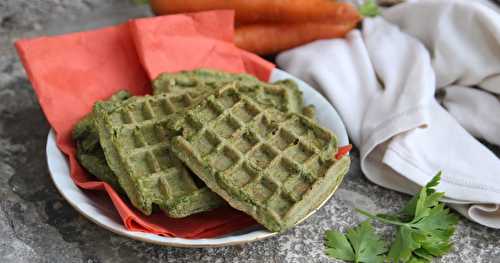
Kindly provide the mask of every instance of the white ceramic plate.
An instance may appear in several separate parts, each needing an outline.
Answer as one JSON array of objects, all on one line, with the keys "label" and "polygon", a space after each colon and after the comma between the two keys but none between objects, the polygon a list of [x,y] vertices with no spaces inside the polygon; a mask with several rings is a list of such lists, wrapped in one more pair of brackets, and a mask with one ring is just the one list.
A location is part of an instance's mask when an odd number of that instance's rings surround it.
[{"label": "white ceramic plate", "polygon": [[[48,166],[52,179],[57,189],[68,202],[78,211],[83,215],[95,223],[115,233],[134,239],[157,244],[178,247],[210,247],[234,245],[259,240],[272,236],[276,234],[269,231],[259,226],[216,238],[194,239],[167,237],[146,233],[129,231],[125,229],[120,218],[109,200],[105,195],[96,191],[85,191],[77,187],[71,179],[70,174],[69,165],[67,159],[57,146],[56,143],[55,133],[51,130],[48,136],[46,150]],[[304,95],[304,100],[306,105],[311,104],[315,105],[317,112],[317,118],[322,125],[332,130],[337,134],[339,145],[343,146],[349,144],[347,133],[344,125],[341,119],[335,110],[324,97],[311,87],[302,81],[279,69],[275,69],[271,75],[271,82],[283,79],[291,78],[297,82]],[[309,214],[311,215],[321,207],[322,205]]]}]

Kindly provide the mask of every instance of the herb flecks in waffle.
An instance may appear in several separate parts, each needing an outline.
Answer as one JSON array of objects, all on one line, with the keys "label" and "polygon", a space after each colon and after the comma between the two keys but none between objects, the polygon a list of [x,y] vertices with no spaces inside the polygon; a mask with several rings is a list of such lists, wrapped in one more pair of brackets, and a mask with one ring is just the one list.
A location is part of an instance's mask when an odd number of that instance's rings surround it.
[{"label": "herb flecks in waffle", "polygon": [[[94,115],[92,112],[87,115],[79,122],[75,126],[73,130],[73,140],[75,140],[77,152],[76,156],[80,164],[91,174],[95,176],[99,179],[108,183],[118,192],[123,192],[123,191],[115,175],[108,165],[105,158],[104,153],[100,145],[97,131],[94,124]],[[103,110],[107,110],[111,111],[117,105],[132,96],[127,91],[119,91],[106,101],[102,102]]]},{"label": "herb flecks in waffle", "polygon": [[284,231],[297,223],[329,197],[338,185],[349,168],[349,158],[345,157],[339,160],[333,158],[337,150],[337,142],[333,133],[321,127],[312,119],[296,113],[284,113],[273,108],[265,108],[253,99],[244,95],[236,87],[228,87],[209,97],[194,108],[187,110],[184,116],[174,122],[173,127],[178,129],[180,135],[172,139],[171,150],[215,192],[223,198],[232,206],[250,215],[271,231]]},{"label": "herb flecks in waffle", "polygon": [[304,109],[309,114],[315,115],[310,106],[304,108],[302,93],[295,82],[291,80],[284,80],[271,83],[263,82],[250,75],[242,73],[236,74],[207,69],[197,69],[199,70],[185,71],[177,73],[161,73],[153,82],[153,86],[154,94],[188,92],[202,96],[206,96],[229,84],[235,84],[238,91],[252,98],[258,103],[267,107],[273,107],[284,112],[294,112],[301,113]]},{"label": "herb flecks in waffle", "polygon": [[184,217],[194,213],[210,210],[223,204],[223,200],[205,186],[197,182],[195,177],[169,150],[169,137],[168,130],[165,126],[169,116],[176,112],[192,105],[195,100],[188,94],[162,94],[154,96],[134,97],[126,101],[112,111],[106,111],[101,103],[97,103],[94,108],[95,119],[100,141],[105,153],[106,159],[111,169],[116,175],[120,184],[135,207],[147,215],[151,214],[154,204],[157,205],[171,217]]}]

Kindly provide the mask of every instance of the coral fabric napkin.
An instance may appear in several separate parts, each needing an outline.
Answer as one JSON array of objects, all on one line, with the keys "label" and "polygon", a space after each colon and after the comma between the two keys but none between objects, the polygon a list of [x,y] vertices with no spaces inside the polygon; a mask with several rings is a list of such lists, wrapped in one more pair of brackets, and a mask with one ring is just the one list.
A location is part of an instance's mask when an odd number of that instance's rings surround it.
[{"label": "coral fabric napkin", "polygon": [[134,20],[124,24],[97,30],[52,37],[44,37],[17,41],[16,47],[47,119],[56,132],[58,146],[69,158],[72,178],[78,186],[87,189],[106,191],[121,217],[126,228],[130,230],[147,232],[163,235],[190,238],[207,238],[225,234],[256,224],[251,218],[244,214],[231,208],[227,207],[181,219],[172,219],[159,212],[147,217],[137,211],[108,185],[86,174],[75,159],[75,148],[71,138],[71,131],[76,122],[91,110],[94,103],[98,100],[105,99],[120,89],[126,89],[137,95],[151,93],[149,81],[162,71],[175,71],[206,67],[235,72],[249,72],[266,81],[274,66],[258,57],[238,49],[232,44],[234,15],[232,11],[212,11],[189,14],[184,14]]},{"label": "coral fabric napkin", "polygon": [[[318,41],[280,54],[277,58],[278,64],[291,73],[323,91],[342,116],[351,138],[361,151],[361,166],[364,173],[371,181],[388,188],[413,194],[439,170],[444,171],[438,190],[446,192],[444,200],[466,217],[489,227],[500,228],[500,159],[473,136],[482,138],[498,144],[500,140],[500,55],[500,14],[476,1],[450,1],[434,0],[407,2],[385,10],[383,18],[365,19],[362,30],[353,31],[344,39]],[[440,101],[435,96],[444,93]]]},{"label": "coral fabric napkin", "polygon": [[199,13],[195,16],[182,15],[172,16],[164,16],[152,18],[138,19],[130,21],[130,27],[140,59],[150,78],[155,78],[160,72],[186,70],[200,68],[212,68],[235,73],[246,72],[254,75],[264,81],[268,80],[274,65],[253,54],[235,48],[233,43],[234,27],[233,11],[220,11]]}]

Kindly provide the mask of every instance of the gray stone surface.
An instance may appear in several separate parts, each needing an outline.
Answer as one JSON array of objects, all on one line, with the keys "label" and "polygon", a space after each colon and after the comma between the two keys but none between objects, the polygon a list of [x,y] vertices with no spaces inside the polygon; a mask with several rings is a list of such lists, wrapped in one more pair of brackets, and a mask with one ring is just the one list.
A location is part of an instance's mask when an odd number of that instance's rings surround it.
[{"label": "gray stone surface", "polygon": [[[62,199],[51,182],[47,171],[44,148],[49,127],[12,46],[13,41],[23,37],[72,31],[121,21],[127,18],[147,14],[147,9],[134,7],[129,1],[73,0],[1,0],[0,5],[0,262],[217,262],[336,262],[324,256],[322,242],[324,230],[331,228],[345,230],[363,220],[352,208],[359,207],[378,212],[395,210],[408,200],[407,196],[376,186],[365,179],[360,170],[358,154],[354,152],[352,169],[333,199],[322,209],[304,223],[285,234],[266,240],[240,246],[209,249],[183,249],[157,246],[120,237],[101,228],[82,217]],[[454,240],[456,245],[453,251],[437,262],[500,262],[500,231],[488,229],[461,218]],[[383,228],[382,233],[389,237],[393,231],[389,228]]]}]

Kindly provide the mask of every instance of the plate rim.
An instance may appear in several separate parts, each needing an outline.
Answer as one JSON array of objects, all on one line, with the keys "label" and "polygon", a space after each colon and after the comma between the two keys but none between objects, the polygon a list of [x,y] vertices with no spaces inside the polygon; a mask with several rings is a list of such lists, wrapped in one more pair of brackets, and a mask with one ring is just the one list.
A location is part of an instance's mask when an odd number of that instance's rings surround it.
[{"label": "plate rim", "polygon": [[[113,226],[101,221],[93,212],[88,211],[69,196],[68,191],[73,189],[65,189],[65,183],[70,183],[70,187],[74,187],[81,196],[89,203],[90,199],[85,195],[85,190],[80,188],[74,183],[69,174],[69,166],[67,157],[61,152],[56,143],[55,131],[51,128],[47,136],[46,153],[46,159],[50,176],[57,190],[70,205],[82,215],[89,220],[99,226],[119,235],[125,236],[132,239],[163,246],[198,248],[205,248],[237,245],[262,240],[277,235],[277,232],[273,232],[263,229],[259,229],[235,236],[226,236],[214,238],[191,239],[185,238],[161,236],[149,233],[127,230],[123,226],[121,221],[118,226]],[[321,104],[329,106],[330,110],[334,115],[329,117],[333,118],[339,127],[340,133],[336,130],[336,134],[340,145],[345,145],[349,144],[346,128],[340,116],[335,109],[319,92],[303,81],[282,70],[275,68],[271,73],[270,80],[273,81],[284,79],[292,79],[298,83],[300,89],[310,89],[312,98],[311,99],[317,101]],[[322,208],[325,203],[329,201],[332,195],[337,191],[338,184],[326,200],[309,213],[300,223],[308,218]],[[66,174],[59,175],[61,168],[57,165],[63,165],[62,170],[68,170]],[[67,182],[62,182],[58,180],[64,180]]]}]

